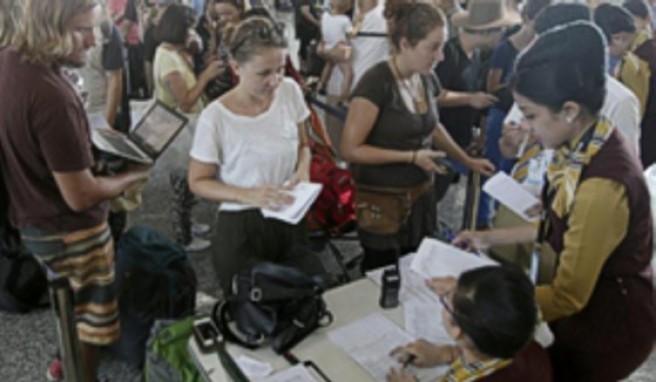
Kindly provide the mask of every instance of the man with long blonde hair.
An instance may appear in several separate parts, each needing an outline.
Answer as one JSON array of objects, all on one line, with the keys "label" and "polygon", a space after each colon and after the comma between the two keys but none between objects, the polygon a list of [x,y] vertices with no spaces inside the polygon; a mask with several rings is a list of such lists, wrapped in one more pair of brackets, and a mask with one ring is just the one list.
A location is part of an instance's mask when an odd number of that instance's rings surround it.
[{"label": "man with long blonde hair", "polygon": [[0,50],[11,43],[14,35],[19,16],[22,10],[21,1],[15,0],[0,0]]},{"label": "man with long blonde hair", "polygon": [[[0,167],[9,196],[10,220],[20,231],[24,246],[48,271],[68,278],[74,293],[75,319],[81,346],[81,367],[85,381],[95,381],[98,362],[98,347],[114,342],[119,337],[118,306],[113,292],[114,270],[114,247],[107,224],[107,201],[119,195],[132,184],[145,178],[146,168],[130,166],[124,173],[113,176],[97,176],[94,172],[96,165],[90,141],[89,124],[79,95],[61,71],[66,67],[79,68],[85,66],[87,50],[95,45],[94,22],[98,8],[94,0],[24,0],[24,12],[12,45],[0,51]],[[61,362],[55,360],[49,369],[49,377],[53,380],[62,379]]]}]

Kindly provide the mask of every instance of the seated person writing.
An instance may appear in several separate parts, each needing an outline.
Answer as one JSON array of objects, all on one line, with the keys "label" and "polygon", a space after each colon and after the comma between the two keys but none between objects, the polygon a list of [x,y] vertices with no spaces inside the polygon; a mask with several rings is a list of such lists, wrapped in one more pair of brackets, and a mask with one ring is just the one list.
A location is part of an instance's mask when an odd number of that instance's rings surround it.
[{"label": "seated person writing", "polygon": [[[440,381],[527,381],[540,382],[553,380],[550,362],[545,350],[532,340],[538,319],[538,314],[534,296],[534,288],[529,279],[517,268],[488,266],[463,273],[457,281],[453,279],[435,279],[427,282],[439,296],[442,307],[442,319],[447,332],[456,345],[438,345],[421,340],[396,349],[392,352],[404,365],[411,364],[421,368],[450,364],[449,371]],[[391,370],[388,376],[388,382],[416,381],[415,377],[404,368],[399,370]]]}]

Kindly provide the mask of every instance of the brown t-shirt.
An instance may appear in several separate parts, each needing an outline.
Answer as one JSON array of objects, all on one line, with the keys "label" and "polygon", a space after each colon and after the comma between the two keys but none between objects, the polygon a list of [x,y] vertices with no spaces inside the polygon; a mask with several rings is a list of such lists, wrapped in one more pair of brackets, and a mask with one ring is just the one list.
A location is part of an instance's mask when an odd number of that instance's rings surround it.
[{"label": "brown t-shirt", "polygon": [[[369,145],[386,149],[405,151],[413,151],[432,148],[432,135],[437,125],[439,119],[436,103],[432,101],[439,92],[439,85],[433,77],[427,76],[421,78],[425,90],[429,108],[425,114],[416,114],[410,111],[404,102],[395,77],[387,61],[383,61],[377,64],[366,72],[353,91],[351,98],[365,98],[377,106],[379,110],[379,114],[369,135],[365,141]],[[411,187],[416,186],[430,179],[430,175],[419,167],[413,164],[405,163],[394,163],[382,165],[354,165],[352,168],[356,182],[364,185],[398,187]]]},{"label": "brown t-shirt", "polygon": [[71,84],[62,75],[59,69],[48,68],[24,62],[15,50],[10,48],[0,51],[0,164],[9,195],[11,219],[18,229],[35,228],[49,233],[74,231],[99,225],[107,219],[107,204],[103,203],[80,213],[73,212],[66,204],[53,176],[53,172],[74,172],[91,168],[94,164],[87,118],[81,101]]}]

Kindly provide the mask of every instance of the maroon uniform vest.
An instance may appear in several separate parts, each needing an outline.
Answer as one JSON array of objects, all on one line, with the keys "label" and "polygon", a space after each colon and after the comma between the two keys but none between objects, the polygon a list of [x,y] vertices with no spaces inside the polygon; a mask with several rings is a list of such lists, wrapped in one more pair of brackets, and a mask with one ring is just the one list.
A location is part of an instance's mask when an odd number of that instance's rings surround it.
[{"label": "maroon uniform vest", "polygon": [[[551,323],[555,338],[555,343],[550,350],[556,381],[615,381],[625,378],[649,356],[656,338],[656,309],[650,264],[652,256],[653,235],[649,193],[639,160],[629,151],[625,141],[615,130],[604,145],[582,172],[580,182],[593,178],[609,179],[624,185],[628,198],[630,217],[626,236],[605,263],[588,304],[578,313]],[[549,217],[550,231],[547,237],[548,242],[559,255],[564,249],[564,236],[568,228],[567,216],[560,218],[551,212]],[[609,220],[608,225],[616,223]]]}]

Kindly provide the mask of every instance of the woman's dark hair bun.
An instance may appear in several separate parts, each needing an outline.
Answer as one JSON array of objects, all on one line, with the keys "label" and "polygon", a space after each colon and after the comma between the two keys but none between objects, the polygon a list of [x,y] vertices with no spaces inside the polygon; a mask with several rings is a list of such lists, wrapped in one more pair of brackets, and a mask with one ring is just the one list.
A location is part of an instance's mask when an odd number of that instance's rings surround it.
[{"label": "woman's dark hair bun", "polygon": [[579,21],[551,29],[543,34],[517,58],[512,86],[515,91],[537,103],[548,107],[554,112],[560,111],[565,102],[573,101],[588,109],[591,114],[596,115],[600,110],[605,99],[606,71],[606,39],[598,27],[587,21]]}]

